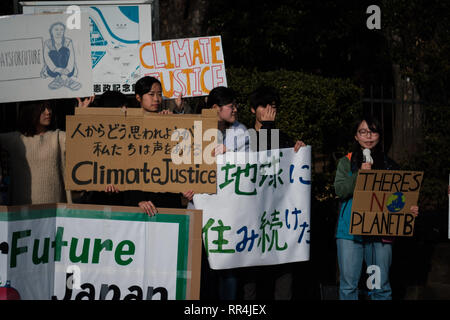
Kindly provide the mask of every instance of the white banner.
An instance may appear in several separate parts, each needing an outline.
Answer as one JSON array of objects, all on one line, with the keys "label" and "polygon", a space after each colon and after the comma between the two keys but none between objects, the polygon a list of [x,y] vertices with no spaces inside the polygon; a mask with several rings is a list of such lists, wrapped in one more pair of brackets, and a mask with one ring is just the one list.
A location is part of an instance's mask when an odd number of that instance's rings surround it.
[{"label": "white banner", "polygon": [[194,196],[195,209],[203,209],[203,238],[211,269],[224,269],[248,266],[278,264],[309,260],[310,246],[309,242],[310,222],[311,172],[311,147],[307,146],[294,153],[293,148],[254,153],[226,153],[218,158],[217,181],[217,195],[200,194]]},{"label": "white banner", "polygon": [[66,26],[67,22],[72,18],[70,14],[47,14],[45,15],[17,15],[1,17],[0,22],[0,102],[24,101],[46,99],[79,97],[92,95],[92,74],[89,38],[88,17],[81,14],[81,27],[72,29]]},{"label": "white banner", "polygon": [[[192,275],[199,276],[199,262],[197,272],[190,271],[193,264],[189,262],[188,255],[192,258],[189,237],[192,220],[189,215],[173,214],[158,214],[150,219],[145,213],[130,212],[130,207],[114,207],[125,212],[111,211],[111,207],[93,206],[88,210],[79,205],[66,206],[58,205],[53,207],[44,206],[25,206],[18,210],[14,209],[10,212],[0,212],[0,242],[5,249],[0,256],[0,299],[11,298],[47,300],[47,299],[104,300],[118,299],[125,300],[164,300],[196,298],[185,292],[190,290]],[[200,251],[200,241],[198,241],[198,251]]]}]

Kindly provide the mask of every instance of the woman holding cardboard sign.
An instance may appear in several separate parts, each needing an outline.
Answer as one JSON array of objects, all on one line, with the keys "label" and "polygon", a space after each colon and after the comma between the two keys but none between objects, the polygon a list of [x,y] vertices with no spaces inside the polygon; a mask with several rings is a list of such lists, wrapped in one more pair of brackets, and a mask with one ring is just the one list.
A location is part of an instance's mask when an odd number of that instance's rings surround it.
[{"label": "woman holding cardboard sign", "polygon": [[[138,191],[125,191],[123,194],[123,205],[134,206],[138,206],[146,213],[150,216],[154,216],[157,212],[157,207],[174,208],[182,208],[181,195],[173,193],[162,193]],[[154,77],[146,76],[137,81],[135,85],[135,97],[143,111],[147,113],[172,114],[169,110],[162,110],[162,87],[160,81]],[[121,99],[121,93],[105,92],[100,99],[99,104],[104,107],[111,106],[121,106],[123,111],[126,111],[125,100]],[[83,99],[78,98],[78,107],[89,107],[92,99]],[[106,185],[105,190],[108,194],[119,193],[119,189],[113,185]],[[114,97],[118,100],[124,100],[120,103],[115,103],[109,99]],[[181,106],[182,101],[180,96],[176,101],[177,106]]]},{"label": "woman holding cardboard sign", "polygon": [[[154,216],[157,212],[157,207],[174,208],[182,208],[181,198],[180,194],[164,192],[164,193],[137,191],[124,191],[124,205],[133,206],[138,206],[146,213],[150,216]],[[137,81],[135,85],[135,97],[143,111],[147,113],[172,114],[169,110],[162,110],[162,87],[160,81],[154,77],[146,76]],[[119,192],[118,188],[112,185],[108,185],[105,190],[109,193],[115,193]],[[177,103],[181,103],[181,96],[177,101]]]},{"label": "woman holding cardboard sign", "polygon": [[[395,163],[387,157],[382,148],[379,122],[369,116],[357,122],[353,130],[355,140],[352,152],[340,159],[338,163],[334,185],[337,196],[341,199],[336,235],[337,241],[337,253],[340,276],[339,296],[341,300],[358,300],[358,285],[364,260],[368,266],[375,266],[374,272],[378,272],[379,280],[369,287],[371,300],[388,300],[392,299],[389,274],[392,258],[392,239],[349,234],[352,202],[358,170],[370,170],[374,169],[383,170],[390,170],[397,169]],[[418,216],[418,207],[413,205],[410,209],[414,215]]]}]

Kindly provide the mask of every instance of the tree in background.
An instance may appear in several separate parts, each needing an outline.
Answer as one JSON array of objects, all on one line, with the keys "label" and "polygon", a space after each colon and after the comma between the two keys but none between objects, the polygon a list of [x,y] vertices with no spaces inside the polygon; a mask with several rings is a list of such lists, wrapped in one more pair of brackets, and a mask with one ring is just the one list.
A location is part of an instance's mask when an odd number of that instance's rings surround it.
[{"label": "tree in background", "polygon": [[193,37],[204,36],[205,32],[204,24],[206,17],[207,8],[211,1],[203,0],[172,0],[168,1],[159,1],[159,5],[160,13],[159,11],[160,22],[159,27],[160,35],[159,39],[173,39]]},{"label": "tree in background", "polygon": [[446,207],[447,197],[446,192],[450,170],[450,153],[448,131],[450,123],[450,105],[449,101],[450,83],[450,3],[446,1],[405,0],[389,1],[385,0],[382,4],[385,28],[383,32],[390,45],[390,54],[397,91],[397,99],[412,100],[412,104],[405,106],[397,105],[395,112],[396,120],[394,128],[397,139],[394,143],[397,150],[393,155],[411,168],[425,170],[425,177],[421,201],[425,208],[432,210]]}]

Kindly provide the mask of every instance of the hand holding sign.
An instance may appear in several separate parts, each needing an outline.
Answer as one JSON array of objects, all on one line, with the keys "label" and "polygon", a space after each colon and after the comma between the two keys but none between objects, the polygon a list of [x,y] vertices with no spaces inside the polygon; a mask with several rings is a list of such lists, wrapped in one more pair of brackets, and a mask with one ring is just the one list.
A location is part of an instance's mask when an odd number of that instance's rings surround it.
[{"label": "hand holding sign", "polygon": [[145,213],[151,217],[154,216],[158,212],[154,204],[150,201],[141,201],[140,203],[139,201],[139,206]]},{"label": "hand holding sign", "polygon": [[294,148],[294,152],[298,152],[298,151],[301,147],[305,147],[306,145],[303,141],[299,140],[297,140],[295,145]]},{"label": "hand holding sign", "polygon": [[411,209],[411,213],[416,217],[418,216],[419,212],[419,207],[417,206],[411,206],[410,211]]}]

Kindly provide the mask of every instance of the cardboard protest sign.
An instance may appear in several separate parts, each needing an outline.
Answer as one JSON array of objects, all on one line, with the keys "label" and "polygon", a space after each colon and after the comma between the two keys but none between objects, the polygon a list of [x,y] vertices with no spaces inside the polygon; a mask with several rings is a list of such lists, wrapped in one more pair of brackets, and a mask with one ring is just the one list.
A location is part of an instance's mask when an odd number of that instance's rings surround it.
[{"label": "cardboard protest sign", "polygon": [[194,198],[194,208],[203,210],[203,240],[210,267],[214,269],[226,269],[240,267],[281,264],[309,260],[310,254],[311,172],[311,146],[307,146],[294,153],[293,148],[261,152],[239,153],[228,152],[218,158],[217,171],[217,195],[196,194]]},{"label": "cardboard protest sign", "polygon": [[[95,1],[85,1],[76,3],[82,15],[89,16],[88,24],[81,26],[90,30],[90,37],[93,79],[93,90],[95,94],[101,94],[108,90],[120,91],[126,94],[134,93],[134,84],[141,76],[141,71],[139,59],[139,43],[147,42],[152,40],[152,18],[154,7],[153,2],[135,2],[127,0],[109,2]],[[31,14],[54,12],[64,13],[68,7],[74,4],[73,1],[54,1],[50,2],[28,1],[24,3],[23,10],[24,14]]]},{"label": "cardboard protest sign", "polygon": [[168,40],[149,42],[141,44],[139,51],[142,73],[159,79],[162,84],[163,96],[167,98],[174,98],[179,96],[190,97],[207,95],[214,88],[218,86],[227,86],[221,37],[219,36],[208,37]]},{"label": "cardboard protest sign", "polygon": [[377,170],[360,170],[357,178],[352,205],[352,213],[350,225],[350,234],[361,235],[384,236],[413,236],[415,216],[410,212],[410,207],[417,204],[420,189],[423,177],[423,172],[407,171]]},{"label": "cardboard protest sign", "polygon": [[2,248],[0,255],[0,291],[2,298],[30,300],[167,300],[199,299],[201,248],[201,210],[159,209],[158,215],[151,217],[142,212],[137,212],[135,207],[121,207],[93,205],[47,204],[45,205],[11,206],[0,206],[0,244]]},{"label": "cardboard protest sign", "polygon": [[67,116],[66,125],[66,190],[95,190],[104,191],[106,185],[113,184],[121,190],[138,190],[158,192],[182,192],[190,190],[202,193],[216,193],[216,170],[214,159],[211,154],[217,142],[217,115],[205,109],[202,115],[175,115],[145,114],[142,109],[129,109],[125,115],[120,109],[102,108],[88,108],[84,110],[78,110],[74,116]]},{"label": "cardboard protest sign", "polygon": [[[92,70],[90,60],[89,28],[70,29],[66,27],[66,22],[70,15],[66,14],[46,14],[44,15],[17,15],[2,17],[0,21],[0,102],[8,102],[60,98],[68,98],[92,95]],[[83,26],[88,26],[87,17],[81,16]]]}]

